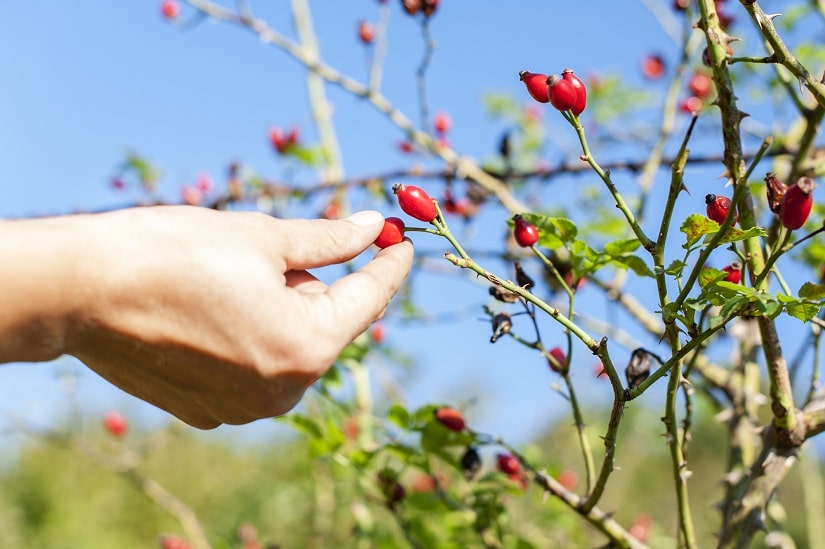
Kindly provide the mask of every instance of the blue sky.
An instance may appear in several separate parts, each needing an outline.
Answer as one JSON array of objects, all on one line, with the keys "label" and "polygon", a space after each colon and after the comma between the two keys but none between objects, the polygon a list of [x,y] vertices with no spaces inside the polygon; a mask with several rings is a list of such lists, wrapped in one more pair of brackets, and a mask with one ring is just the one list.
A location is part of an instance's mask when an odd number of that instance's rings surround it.
[{"label": "blue sky", "polygon": [[[170,200],[178,199],[180,186],[207,172],[219,181],[229,161],[241,161],[264,175],[281,176],[289,168],[273,154],[265,135],[270,125],[299,126],[308,140],[315,138],[305,92],[304,69],[282,52],[264,45],[246,31],[208,20],[183,33],[160,18],[157,2],[49,1],[0,0],[0,190],[0,216],[17,217],[119,207],[140,197],[136,192],[114,193],[108,179],[128,149],[140,152],[162,169],[160,192]],[[644,82],[637,65],[644,54],[660,50],[672,62],[674,44],[641,2],[579,1],[459,2],[444,0],[430,27],[437,47],[428,75],[430,108],[449,112],[455,125],[449,139],[459,153],[483,157],[494,152],[501,126],[485,116],[481,98],[485,92],[505,92],[526,99],[517,75],[522,68],[547,73],[574,66],[579,74],[617,72],[632,85]],[[481,320],[484,287],[439,263],[439,269],[416,277],[414,289],[421,305],[436,315],[461,311],[458,320],[434,325],[398,325],[389,318],[390,342],[416,359],[404,387],[413,406],[436,401],[464,404],[473,426],[522,442],[548,421],[569,421],[569,412],[549,387],[556,381],[538,357],[508,340],[489,345],[489,327]],[[51,365],[8,365],[0,368],[0,412],[49,423],[65,405],[63,374],[70,372],[81,406],[95,413],[115,406],[152,425],[166,421],[169,417],[113,388],[68,358]],[[395,150],[402,133],[367,104],[335,88],[328,88],[347,174],[353,176],[408,166],[411,160]],[[312,2],[314,21],[326,62],[363,81],[366,74],[365,51],[354,35],[359,19],[378,20],[378,2],[362,0],[347,2]],[[382,92],[416,121],[415,72],[422,50],[419,28],[391,1],[390,39]],[[607,403],[611,395],[606,384],[593,380],[592,357],[578,349],[576,378],[587,398]],[[496,242],[504,229],[505,212],[492,210],[467,229],[474,242]],[[258,15],[289,36],[293,34],[288,2],[262,2]],[[717,183],[721,165],[692,173],[696,198]],[[260,436],[277,431],[269,421],[245,427],[221,427],[219,434]],[[598,291],[582,291],[582,309],[602,318],[608,310]],[[563,147],[573,143],[559,116],[548,110],[544,118]],[[447,244],[415,234],[418,251],[438,256]],[[542,329],[548,341],[562,341],[559,327],[547,323]],[[616,361],[621,364],[630,351],[617,350]],[[640,343],[655,348],[657,343],[639,335]],[[620,316],[606,316],[616,326],[626,321]],[[653,100],[661,97],[661,85],[651,90]],[[416,157],[414,161],[437,167],[431,160]],[[758,122],[771,126],[771,112]],[[657,391],[644,399],[655,405]],[[703,210],[694,203],[684,213]],[[298,177],[312,180],[312,173],[302,172]]]}]

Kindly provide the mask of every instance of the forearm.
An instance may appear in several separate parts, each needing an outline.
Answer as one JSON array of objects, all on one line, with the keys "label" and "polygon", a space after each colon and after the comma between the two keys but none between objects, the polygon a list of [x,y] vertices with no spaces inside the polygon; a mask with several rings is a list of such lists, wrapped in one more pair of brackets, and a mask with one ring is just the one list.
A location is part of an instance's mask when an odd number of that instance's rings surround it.
[{"label": "forearm", "polygon": [[13,221],[0,221],[0,362],[23,361],[27,362],[53,360],[65,352],[71,329],[71,320],[79,308],[77,287],[78,269],[82,256],[78,249],[85,244],[77,235],[78,224],[82,224],[81,216],[71,217]]}]

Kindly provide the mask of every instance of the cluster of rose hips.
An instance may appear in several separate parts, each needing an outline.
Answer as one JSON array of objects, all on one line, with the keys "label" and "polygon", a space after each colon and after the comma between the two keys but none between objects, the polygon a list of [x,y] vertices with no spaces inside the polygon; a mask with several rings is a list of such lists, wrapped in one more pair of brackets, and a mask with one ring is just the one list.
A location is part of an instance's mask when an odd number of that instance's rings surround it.
[{"label": "cluster of rose hips", "polygon": [[535,73],[525,70],[520,71],[519,78],[525,85],[530,96],[539,103],[549,103],[561,112],[570,111],[573,115],[578,116],[585,110],[587,99],[587,90],[583,81],[577,77],[572,69],[563,69],[561,77],[554,74],[549,76],[541,73]]},{"label": "cluster of rose hips", "polygon": [[298,129],[294,127],[285,132],[281,127],[271,127],[268,133],[268,137],[271,144],[279,154],[284,154],[289,152],[293,148],[297,146],[300,138],[300,134]]},{"label": "cluster of rose hips", "polygon": [[439,0],[401,0],[402,7],[407,14],[413,16],[421,12],[427,18],[431,17],[435,12],[438,7]]},{"label": "cluster of rose hips", "polygon": [[[767,199],[770,210],[777,215],[782,226],[789,230],[795,230],[801,228],[807,220],[812,210],[813,204],[812,192],[816,187],[815,181],[809,177],[802,176],[792,185],[787,185],[783,182],[772,172],[768,172],[765,176]],[[708,193],[705,198],[707,217],[721,225],[727,216],[732,206],[731,200],[727,197]],[[739,219],[735,211],[732,216],[734,225]]]},{"label": "cluster of rose hips", "polygon": [[[432,222],[438,215],[436,206],[432,198],[421,187],[396,183],[392,188],[397,198],[402,211],[414,218],[424,222]],[[384,220],[384,225],[375,242],[378,247],[383,248],[399,243],[403,240],[405,225],[403,220],[397,217],[389,217]]]},{"label": "cluster of rose hips", "polygon": [[[498,470],[508,476],[511,480],[516,481],[524,488],[526,488],[526,482],[523,476],[521,464],[518,458],[509,453],[499,453],[496,457],[497,466]],[[435,418],[446,428],[455,432],[463,432],[466,427],[466,422],[461,411],[451,407],[440,407],[435,410]],[[460,460],[464,475],[467,480],[473,479],[483,464],[476,448],[468,445]]]}]

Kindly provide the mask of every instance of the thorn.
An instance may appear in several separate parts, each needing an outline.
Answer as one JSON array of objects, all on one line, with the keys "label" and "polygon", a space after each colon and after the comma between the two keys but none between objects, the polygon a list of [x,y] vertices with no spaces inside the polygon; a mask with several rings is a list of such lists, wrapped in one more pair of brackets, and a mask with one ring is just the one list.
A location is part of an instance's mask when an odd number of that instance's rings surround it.
[{"label": "thorn", "polygon": [[737,109],[737,114],[739,118],[740,121],[745,118],[750,116],[749,113],[747,113],[743,111]]},{"label": "thorn", "polygon": [[780,13],[776,13],[774,14],[766,14],[766,17],[771,21],[776,18],[783,15]]}]

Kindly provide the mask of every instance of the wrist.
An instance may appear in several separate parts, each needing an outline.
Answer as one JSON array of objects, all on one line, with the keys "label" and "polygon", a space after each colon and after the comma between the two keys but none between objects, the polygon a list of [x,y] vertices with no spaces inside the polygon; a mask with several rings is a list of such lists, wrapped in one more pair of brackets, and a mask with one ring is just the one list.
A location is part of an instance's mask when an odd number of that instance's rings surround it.
[{"label": "wrist", "polygon": [[22,361],[29,362],[53,360],[66,352],[74,330],[74,321],[78,316],[82,303],[78,280],[83,259],[82,249],[88,241],[78,233],[86,215],[53,218],[6,221],[0,222],[0,284],[4,303],[0,311],[0,362]]}]

